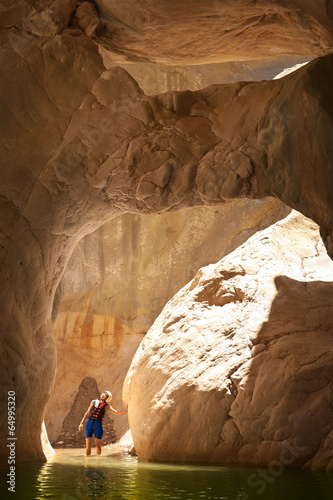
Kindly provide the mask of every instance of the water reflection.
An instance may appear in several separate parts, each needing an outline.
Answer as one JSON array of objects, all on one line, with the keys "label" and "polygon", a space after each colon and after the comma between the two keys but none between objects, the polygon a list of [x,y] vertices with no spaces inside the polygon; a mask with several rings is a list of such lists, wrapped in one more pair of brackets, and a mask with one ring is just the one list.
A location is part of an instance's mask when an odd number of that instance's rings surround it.
[{"label": "water reflection", "polygon": [[265,490],[259,494],[249,479],[254,472],[258,473],[258,469],[223,467],[175,465],[169,464],[141,464],[132,456],[106,453],[100,457],[93,456],[86,459],[82,450],[57,450],[56,456],[49,462],[40,466],[21,466],[17,479],[17,489],[15,496],[1,495],[1,498],[15,498],[15,500],[42,500],[46,499],[69,500],[101,498],[111,500],[261,500],[331,500],[333,496],[333,474],[317,473],[306,471],[285,471],[271,483],[267,483]]},{"label": "water reflection", "polygon": [[87,463],[83,469],[79,469],[78,474],[78,485],[76,489],[76,496],[80,498],[97,498],[101,496],[103,492],[104,482],[104,476],[103,469],[96,467],[91,467]]}]

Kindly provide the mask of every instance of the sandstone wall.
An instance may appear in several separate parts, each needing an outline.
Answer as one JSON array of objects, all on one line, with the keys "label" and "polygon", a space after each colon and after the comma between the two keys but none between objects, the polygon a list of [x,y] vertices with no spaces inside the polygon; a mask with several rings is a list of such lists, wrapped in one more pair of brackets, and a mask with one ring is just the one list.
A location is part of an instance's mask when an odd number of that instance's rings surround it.
[{"label": "sandstone wall", "polygon": [[333,415],[332,405],[333,347],[333,265],[321,243],[317,226],[302,216],[294,213],[287,218],[258,233],[219,262],[199,270],[195,278],[169,301],[141,344],[132,363],[125,382],[125,398],[129,405],[129,417],[134,443],[141,460],[218,462],[225,464],[269,465],[273,467],[300,466],[333,469],[332,429]]},{"label": "sandstone wall", "polygon": [[[238,198],[260,199],[272,195],[318,222],[329,253],[333,256],[332,157],[332,55],[324,56],[279,81],[254,83],[247,82],[212,86],[200,91],[172,92],[157,96],[147,96],[132,78],[121,68],[105,70],[99,47],[110,51],[109,41],[122,41],[116,52],[132,52],[135,61],[167,56],[153,43],[152,28],[167,12],[152,17],[142,38],[111,28],[101,19],[91,18],[92,22],[75,26],[76,4],[71,0],[40,1],[28,0],[15,4],[6,0],[0,3],[1,76],[0,83],[1,138],[0,201],[1,316],[0,328],[4,357],[0,369],[3,388],[16,391],[17,438],[20,442],[17,461],[43,460],[40,431],[56,368],[56,350],[51,328],[51,310],[56,289],[75,245],[85,235],[123,213],[157,214],[200,205],[219,205]],[[285,7],[282,3],[269,9],[271,2],[263,2],[258,17],[258,35],[281,53],[289,52],[309,58],[331,53],[330,19],[327,13],[320,19],[316,12]],[[198,47],[196,63],[211,50],[205,65],[215,61],[253,58],[254,47],[262,49],[262,56],[267,57],[267,43],[258,43],[245,26],[253,26],[249,8],[237,17],[238,9],[231,9],[235,29],[226,34],[230,44],[218,43],[219,53],[214,55],[215,45]],[[193,8],[192,22],[198,14],[203,28],[210,29],[210,10],[202,13],[199,1]],[[174,37],[172,54],[185,55],[188,63],[192,57]],[[2,394],[1,424],[5,427],[7,420],[5,398]],[[274,27],[274,19],[285,20],[290,38],[281,29],[281,21]],[[131,13],[123,3],[119,9],[119,22],[125,24],[120,12]],[[152,48],[150,54],[138,54],[141,45]],[[6,462],[6,446],[0,446],[0,459]],[[196,41],[205,39],[204,30]],[[191,27],[185,22],[183,34]],[[220,18],[213,26],[222,26]],[[163,47],[170,55],[170,46]],[[178,22],[178,34],[183,26]],[[236,38],[236,50],[231,50]],[[237,29],[245,21],[243,29]]]},{"label": "sandstone wall", "polygon": [[[122,385],[135,352],[143,337],[165,305],[195,274],[198,268],[218,260],[241,244],[255,232],[266,227],[287,214],[289,209],[273,198],[258,201],[241,200],[221,207],[200,207],[172,213],[153,216],[124,215],[104,225],[98,230],[82,239],[75,249],[56,293],[52,327],[57,347],[58,357],[56,381],[46,410],[46,425],[51,442],[62,441],[63,445],[73,443],[73,430],[66,436],[64,422],[85,377],[91,377],[98,383],[95,391],[111,390],[114,396],[114,407],[122,409]],[[113,425],[118,439],[128,430],[127,416],[114,417]],[[98,395],[89,390],[90,400]],[[81,420],[80,415],[74,415],[73,419]],[[86,409],[81,405],[81,414]]]}]

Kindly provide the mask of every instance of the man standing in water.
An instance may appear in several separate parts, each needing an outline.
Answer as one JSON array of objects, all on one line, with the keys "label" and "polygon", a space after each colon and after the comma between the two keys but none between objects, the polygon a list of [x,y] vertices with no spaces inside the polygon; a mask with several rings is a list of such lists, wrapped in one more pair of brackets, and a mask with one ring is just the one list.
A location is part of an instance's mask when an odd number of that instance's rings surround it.
[{"label": "man standing in water", "polygon": [[110,404],[112,399],[112,395],[110,391],[106,391],[102,393],[99,400],[94,400],[90,403],[89,407],[82,420],[79,426],[79,430],[83,430],[83,422],[88,415],[88,420],[85,428],[86,446],[86,456],[92,455],[91,454],[92,435],[95,434],[96,451],[97,455],[101,455],[101,441],[103,433],[102,422],[104,416],[106,411],[108,411],[117,415],[122,415],[127,413],[127,409],[126,411],[119,412],[113,408]]}]

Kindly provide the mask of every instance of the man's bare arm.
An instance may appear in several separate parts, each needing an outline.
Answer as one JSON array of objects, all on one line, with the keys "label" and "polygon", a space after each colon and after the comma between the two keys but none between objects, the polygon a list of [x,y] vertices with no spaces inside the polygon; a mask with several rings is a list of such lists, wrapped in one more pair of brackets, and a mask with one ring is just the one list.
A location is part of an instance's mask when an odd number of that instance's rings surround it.
[{"label": "man's bare arm", "polygon": [[88,416],[94,402],[93,400],[92,400],[88,408],[79,425],[79,430],[82,430],[83,426],[83,423],[86,417]]},{"label": "man's bare arm", "polygon": [[128,413],[128,409],[127,409],[124,411],[118,411],[115,409],[110,405],[108,405],[107,410],[117,415],[122,415]]}]

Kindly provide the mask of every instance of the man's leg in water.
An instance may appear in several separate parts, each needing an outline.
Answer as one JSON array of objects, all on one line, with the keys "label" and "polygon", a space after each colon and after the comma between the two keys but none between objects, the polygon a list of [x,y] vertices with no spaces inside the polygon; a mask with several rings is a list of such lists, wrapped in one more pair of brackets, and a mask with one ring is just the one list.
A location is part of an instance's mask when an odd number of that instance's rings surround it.
[{"label": "man's leg in water", "polygon": [[101,454],[101,439],[99,439],[95,437],[96,452],[98,456],[99,455]]},{"label": "man's leg in water", "polygon": [[86,456],[92,455],[91,454],[91,449],[92,441],[92,437],[88,437],[87,439],[86,437]]}]

